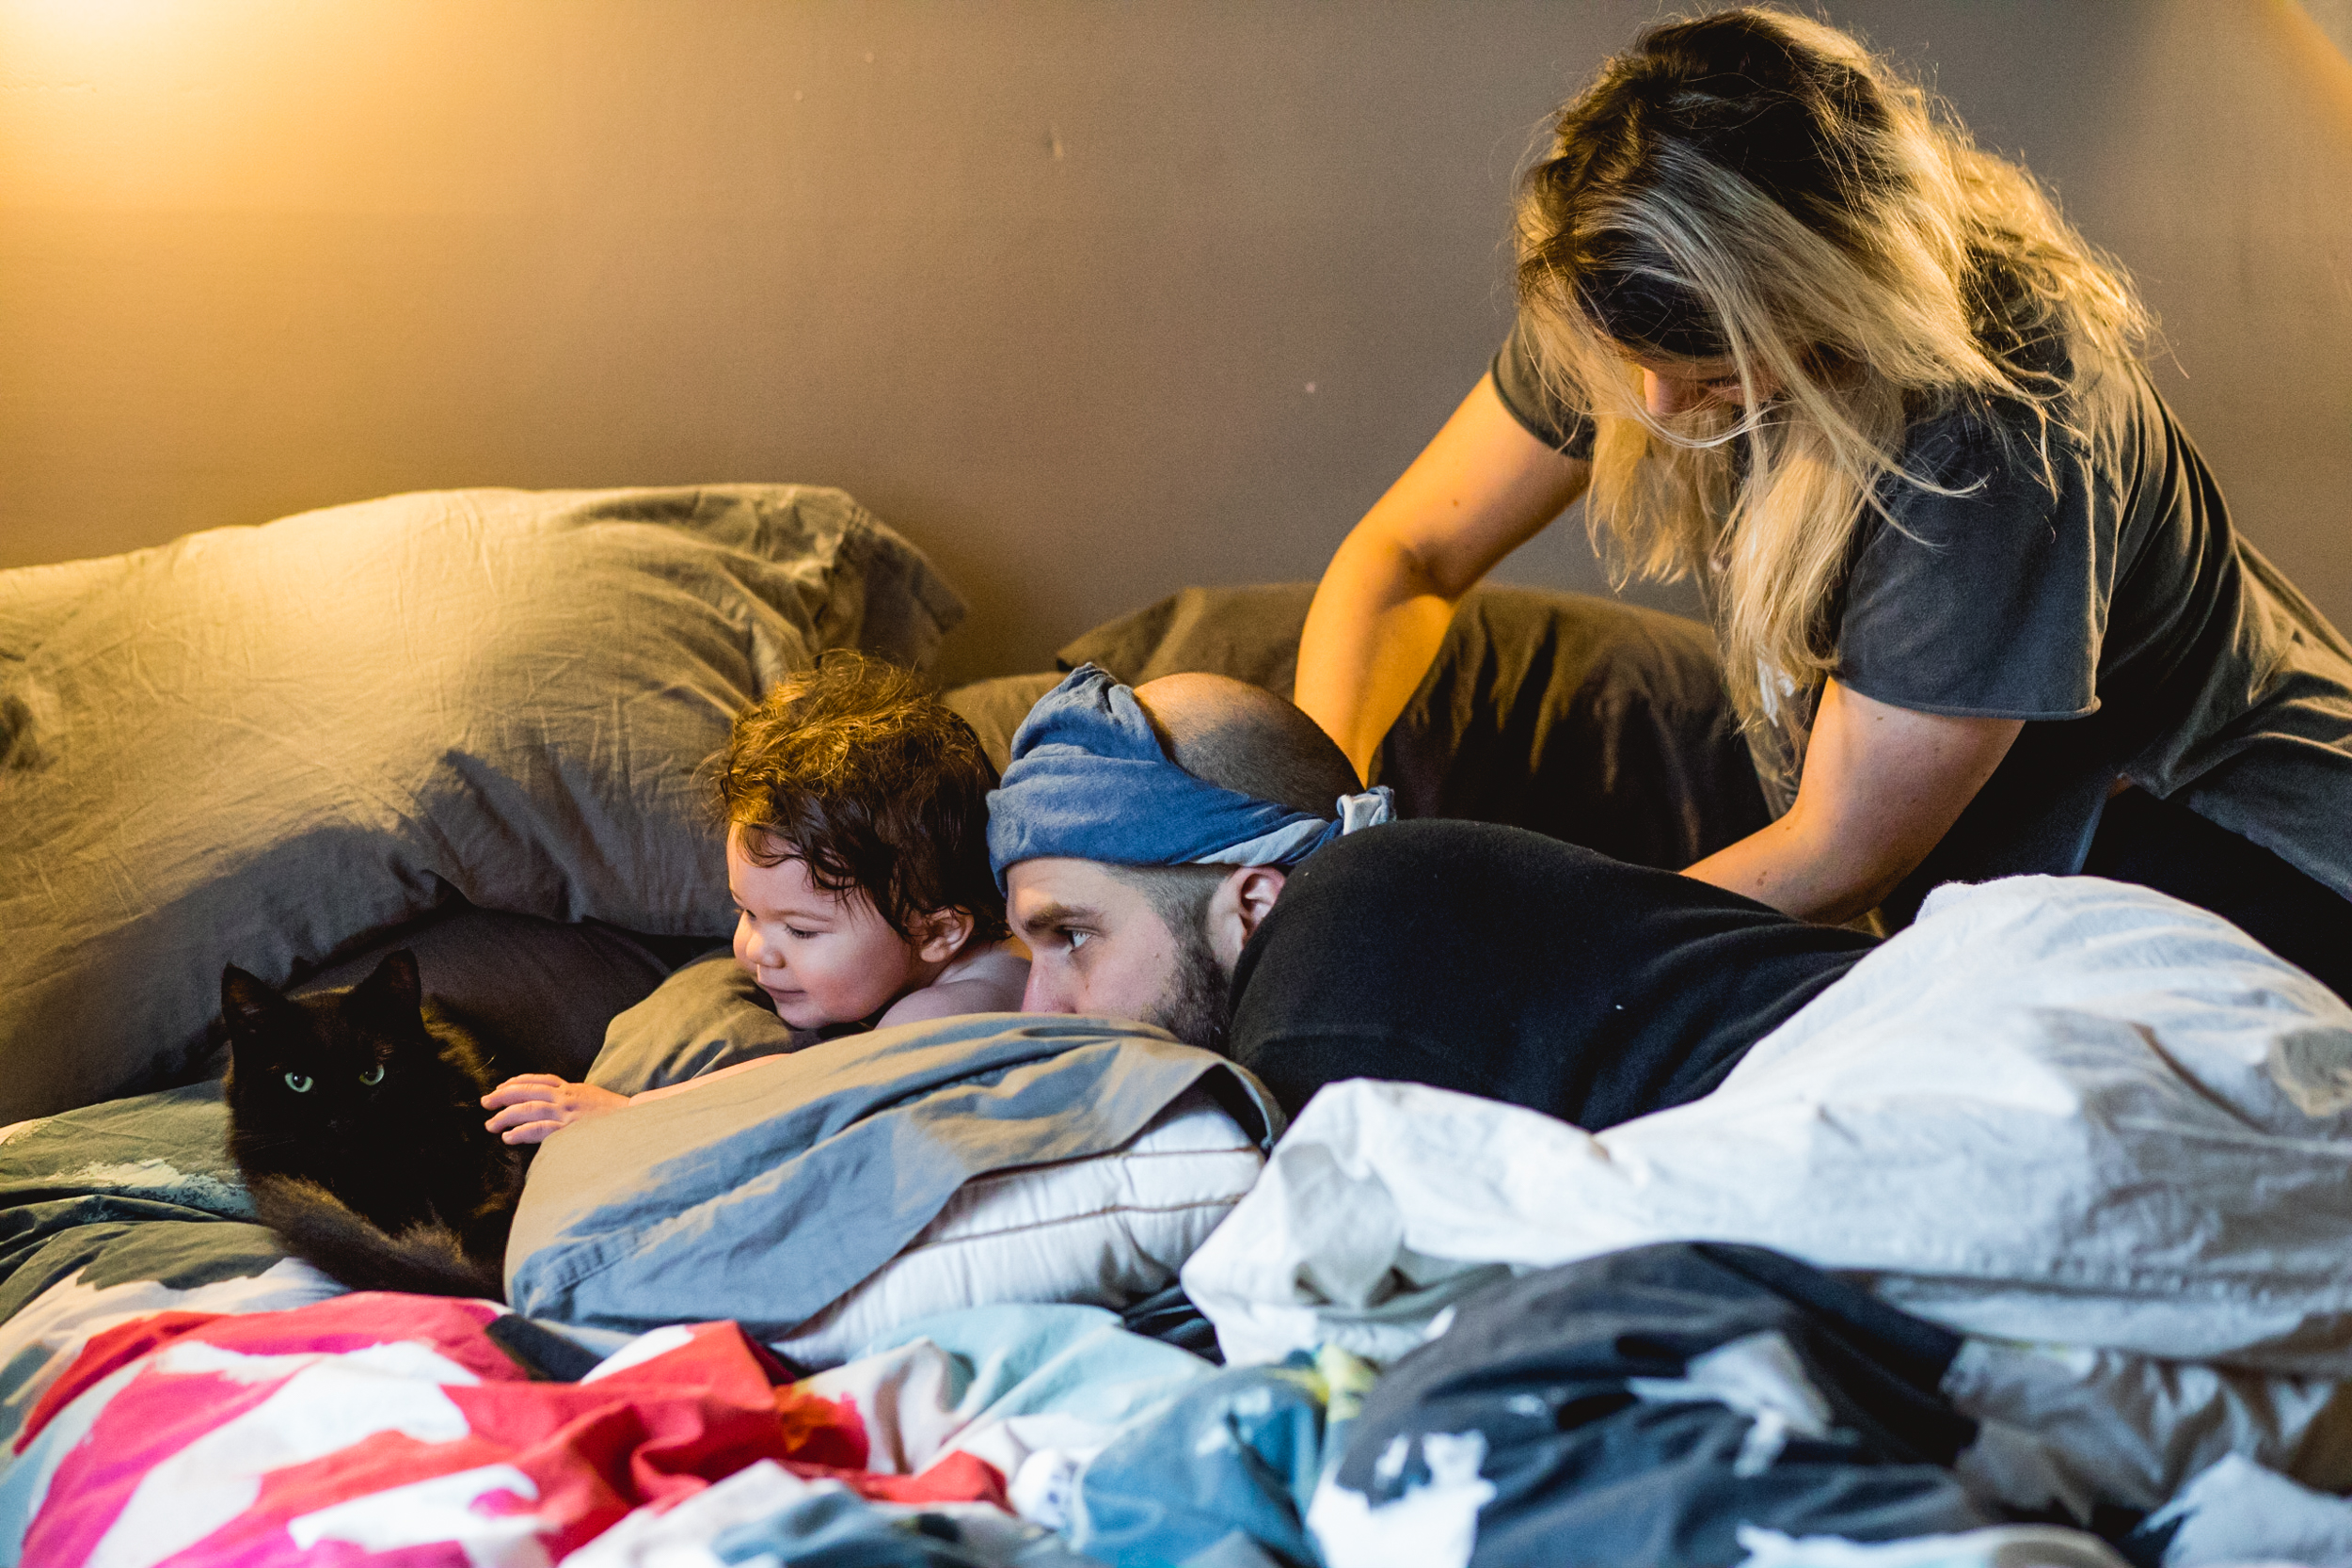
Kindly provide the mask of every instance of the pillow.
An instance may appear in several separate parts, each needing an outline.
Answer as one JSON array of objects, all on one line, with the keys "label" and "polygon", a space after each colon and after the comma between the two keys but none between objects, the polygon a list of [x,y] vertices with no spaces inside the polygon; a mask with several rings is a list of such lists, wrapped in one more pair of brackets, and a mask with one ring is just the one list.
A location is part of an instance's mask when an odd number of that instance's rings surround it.
[{"label": "pillow", "polygon": [[216,530],[117,560],[0,573],[0,1121],[89,1102],[182,1074],[203,1045],[223,963],[234,961],[274,982],[449,902],[665,935],[724,933],[728,918],[723,859],[691,777],[744,701],[823,648],[851,644],[920,664],[962,607],[921,555],[841,492],[780,484],[603,492],[465,491],[396,497],[248,528]]},{"label": "pillow", "polygon": [[1291,583],[1189,588],[1091,629],[1057,652],[1057,661],[1064,671],[1093,661],[1132,686],[1170,673],[1203,671],[1226,674],[1289,697],[1295,684],[1297,642],[1315,584]]},{"label": "pillow", "polygon": [[[874,1315],[915,1300],[1095,1299],[1130,1289],[1149,1295],[1248,1184],[1235,1174],[1238,1150],[1269,1146],[1281,1119],[1261,1085],[1229,1061],[1139,1024],[1102,1018],[999,1014],[925,1021],[832,1039],[562,1129],[538,1147],[514,1222],[506,1259],[507,1298],[519,1312],[561,1323],[632,1331],[677,1321],[733,1319],[763,1340],[811,1335],[810,1347],[863,1341]],[[930,1269],[886,1289],[874,1281],[913,1245]],[[1067,1167],[1027,1185],[992,1180],[1032,1167]],[[1216,1117],[1163,1117],[1204,1099]],[[872,1284],[876,1291],[856,1309],[836,1305]],[[1141,1215],[1155,1206],[1171,1212],[1167,1227]]]},{"label": "pillow", "polygon": [[[416,954],[426,995],[479,1034],[501,1075],[537,1070],[579,1080],[597,1056],[612,1019],[654,992],[671,972],[675,940],[644,938],[597,922],[564,923],[482,909],[460,903],[374,940],[289,988],[294,995],[356,984],[393,949],[405,948]],[[214,1063],[225,1069],[225,1052]]]},{"label": "pillow", "polygon": [[810,1370],[839,1365],[899,1326],[946,1311],[994,1304],[1076,1304],[1120,1308],[1174,1284],[1183,1264],[1254,1183],[1265,1157],[1254,1140],[1204,1092],[1189,1090],[1128,1144],[1111,1152],[1069,1162],[993,1173],[965,1181],[933,1221],[886,1264],[826,1310],[771,1344],[780,1353]]},{"label": "pillow", "polygon": [[728,953],[721,951],[680,968],[641,1001],[611,1019],[585,1081],[625,1096],[675,1085],[743,1061],[789,1053],[825,1037],[823,1030],[796,1031],[783,1021],[766,996]]},{"label": "pillow", "polygon": [[1062,680],[1060,671],[998,677],[968,684],[944,693],[941,701],[971,724],[999,774],[1009,765],[1010,737],[1035,703]]},{"label": "pillow", "polygon": [[[1739,734],[1708,629],[1691,620],[1584,594],[1481,586],[1458,607],[1437,660],[1379,750],[1370,781],[1394,787],[1402,816],[1466,818],[1521,826],[1636,863],[1677,869],[1763,826],[1769,818],[1749,753]],[[1058,652],[1064,669],[1091,660],[1131,684],[1183,671],[1215,671],[1291,696],[1298,639],[1314,585],[1299,583],[1190,589],[1089,632]]]}]

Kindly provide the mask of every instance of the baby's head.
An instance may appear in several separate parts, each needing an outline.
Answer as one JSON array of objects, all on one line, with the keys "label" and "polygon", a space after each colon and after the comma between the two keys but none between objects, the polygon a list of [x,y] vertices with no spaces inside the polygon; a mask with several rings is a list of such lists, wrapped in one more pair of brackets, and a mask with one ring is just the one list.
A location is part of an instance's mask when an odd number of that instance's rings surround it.
[{"label": "baby's head", "polygon": [[730,887],[739,910],[734,954],[795,1029],[861,1020],[928,983],[958,954],[1006,936],[1003,899],[992,875],[986,845],[987,796],[997,777],[975,732],[912,673],[853,654],[831,654],[816,669],[788,677],[739,716],[715,770],[716,803],[726,832]]}]

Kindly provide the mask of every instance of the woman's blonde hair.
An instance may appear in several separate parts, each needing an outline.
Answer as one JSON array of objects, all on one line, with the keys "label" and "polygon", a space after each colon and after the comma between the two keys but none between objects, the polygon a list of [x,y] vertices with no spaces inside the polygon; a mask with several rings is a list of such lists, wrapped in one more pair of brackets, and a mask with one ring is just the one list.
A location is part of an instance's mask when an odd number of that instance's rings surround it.
[{"label": "woman's blonde hair", "polygon": [[[2145,320],[2123,276],[2072,230],[2024,168],[1983,151],[1917,87],[1837,29],[1778,10],[1744,8],[1650,28],[1555,118],[1550,153],[1525,175],[1517,209],[1518,289],[1544,373],[1563,401],[1597,420],[1589,524],[1620,572],[1698,578],[1714,616],[1734,702],[1783,800],[1802,757],[1807,705],[1783,700],[1816,685],[1835,665],[1833,610],[1866,512],[1890,516],[1883,488],[1891,483],[1952,493],[1900,462],[1906,426],[1967,400],[2015,399],[2038,415],[2039,451],[2028,454],[2051,483],[2050,428],[2097,429],[2118,403]],[[1748,409],[1661,420],[1647,414],[1628,352],[1673,359],[1729,357],[1743,383],[1780,388]]]}]

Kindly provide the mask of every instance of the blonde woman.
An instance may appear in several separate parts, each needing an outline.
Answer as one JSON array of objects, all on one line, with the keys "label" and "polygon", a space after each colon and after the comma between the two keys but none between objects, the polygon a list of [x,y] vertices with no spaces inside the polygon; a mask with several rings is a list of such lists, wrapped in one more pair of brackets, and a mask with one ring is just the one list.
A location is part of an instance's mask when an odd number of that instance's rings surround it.
[{"label": "blonde woman", "polygon": [[1934,880],[2087,870],[2154,886],[2223,913],[2344,993],[2352,990],[2352,647],[2233,531],[2214,480],[2135,359],[2144,322],[2125,279],[2065,224],[2026,170],[1979,150],[1914,87],[1840,31],[1771,9],[1743,8],[1651,28],[1558,114],[1550,153],[1526,175],[1517,208],[1519,319],[1487,375],[1341,546],[1320,584],[1301,646],[1296,699],[1362,769],[1430,664],[1455,603],[1488,569],[1581,496],[1597,540],[1629,570],[1699,582],[1777,820],[1687,872],[1808,920],[1841,922],[1880,906],[1899,921]]}]

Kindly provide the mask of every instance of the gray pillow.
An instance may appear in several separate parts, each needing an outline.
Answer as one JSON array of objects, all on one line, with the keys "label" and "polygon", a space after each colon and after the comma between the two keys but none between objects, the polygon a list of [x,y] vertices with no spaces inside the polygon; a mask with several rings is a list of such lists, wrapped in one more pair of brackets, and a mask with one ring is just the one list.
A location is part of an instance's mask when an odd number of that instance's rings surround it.
[{"label": "gray pillow", "polygon": [[0,1120],[54,1112],[179,1076],[202,1049],[226,961],[277,981],[460,896],[482,908],[666,935],[724,933],[729,918],[722,856],[692,777],[741,704],[823,648],[853,644],[919,665],[962,605],[919,553],[840,492],[783,484],[597,492],[467,491],[404,496],[204,534],[124,558],[0,573]]},{"label": "gray pillow", "polygon": [[[391,950],[405,947],[417,957],[424,990],[439,1006],[477,1033],[501,1075],[537,1070],[577,1080],[596,1057],[612,1019],[652,994],[671,972],[673,942],[645,939],[596,921],[567,923],[480,909],[460,903],[373,940],[288,988],[295,995],[357,984]],[[213,1061],[216,1070],[227,1067],[225,1051]]]},{"label": "gray pillow", "polygon": [[942,702],[971,724],[999,774],[1009,765],[1010,738],[1036,702],[1063,679],[1061,671],[999,677],[973,683],[944,693]]},{"label": "gray pillow", "polygon": [[674,1085],[737,1063],[794,1051],[839,1031],[794,1031],[728,952],[720,952],[682,967],[641,1001],[611,1020],[586,1081],[625,1096]]}]

